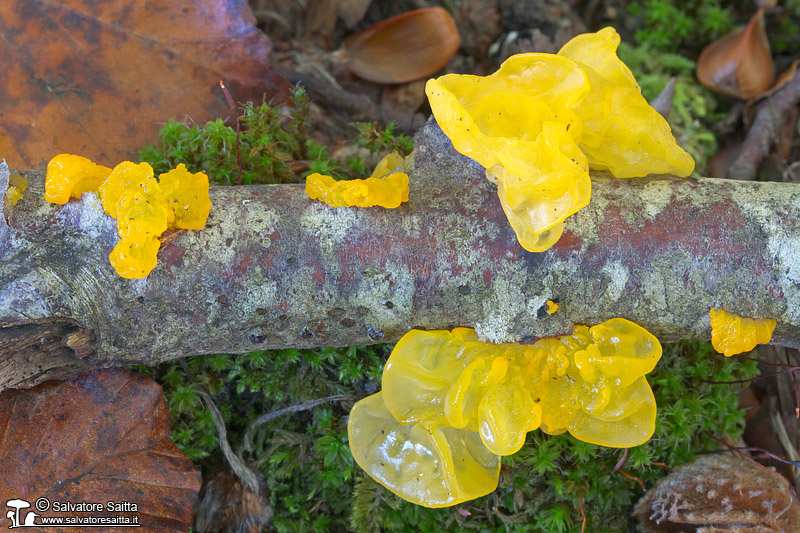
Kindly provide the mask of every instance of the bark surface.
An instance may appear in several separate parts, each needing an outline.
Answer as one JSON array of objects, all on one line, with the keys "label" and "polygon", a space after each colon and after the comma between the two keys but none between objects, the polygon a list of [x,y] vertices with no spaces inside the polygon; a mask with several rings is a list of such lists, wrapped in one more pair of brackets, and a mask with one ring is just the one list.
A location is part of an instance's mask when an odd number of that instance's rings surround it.
[{"label": "bark surface", "polygon": [[[333,346],[395,341],[411,328],[436,329],[473,326],[484,341],[530,341],[539,337],[569,333],[574,323],[593,324],[618,316],[635,321],[666,341],[682,338],[710,338],[709,308],[720,307],[743,316],[777,318],[774,343],[800,348],[800,185],[659,177],[621,180],[594,173],[591,204],[567,220],[563,237],[549,252],[529,253],[520,247],[501,209],[494,186],[484,178],[484,168],[457,153],[433,121],[417,134],[409,202],[396,209],[331,208],[306,197],[302,185],[211,188],[212,209],[206,229],[178,234],[160,249],[157,268],[145,280],[120,279],[107,260],[116,240],[116,221],[105,215],[93,193],[60,207],[43,201],[44,172],[21,171],[30,182],[24,198],[0,219],[0,387],[25,386],[90,368],[142,362],[149,364],[194,354],[237,353],[267,348]],[[547,299],[559,302],[560,310],[551,316],[544,311]],[[7,188],[8,171],[0,169],[0,192]]]}]

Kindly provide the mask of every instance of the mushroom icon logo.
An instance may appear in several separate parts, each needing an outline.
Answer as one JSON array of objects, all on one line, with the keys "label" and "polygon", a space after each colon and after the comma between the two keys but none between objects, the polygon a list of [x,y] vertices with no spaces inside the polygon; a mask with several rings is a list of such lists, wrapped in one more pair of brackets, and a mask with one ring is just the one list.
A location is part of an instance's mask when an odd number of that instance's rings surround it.
[{"label": "mushroom icon logo", "polygon": [[12,499],[7,501],[6,505],[14,509],[7,512],[6,515],[11,521],[10,529],[27,526],[35,526],[34,521],[38,514],[33,512],[27,512],[25,518],[24,523],[20,523],[20,510],[31,507],[31,505],[28,501],[20,499]]}]

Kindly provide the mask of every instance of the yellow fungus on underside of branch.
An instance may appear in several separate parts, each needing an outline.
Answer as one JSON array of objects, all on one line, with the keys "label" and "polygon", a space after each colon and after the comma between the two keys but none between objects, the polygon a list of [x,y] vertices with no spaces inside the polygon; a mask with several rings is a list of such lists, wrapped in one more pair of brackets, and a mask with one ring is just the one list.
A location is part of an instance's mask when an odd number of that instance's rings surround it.
[{"label": "yellow fungus on underside of branch", "polygon": [[777,323],[775,319],[758,319],[744,318],[733,313],[729,313],[722,309],[712,308],[709,313],[712,332],[712,345],[717,352],[722,353],[727,357],[737,354],[751,351],[759,344],[769,343]]},{"label": "yellow fungus on underside of branch", "polygon": [[566,432],[583,441],[613,447],[632,447],[649,440],[655,429],[656,403],[645,375],[654,368],[661,355],[661,345],[651,333],[626,319],[615,318],[593,327],[576,326],[571,335],[543,339],[531,345],[509,343],[494,345],[479,341],[473,329],[457,328],[451,331],[411,331],[396,344],[383,372],[382,391],[356,403],[351,412],[348,427],[351,450],[356,461],[370,476],[408,501],[430,507],[449,506],[490,493],[497,486],[501,456],[513,454],[522,447],[527,433],[538,428],[553,435]]}]

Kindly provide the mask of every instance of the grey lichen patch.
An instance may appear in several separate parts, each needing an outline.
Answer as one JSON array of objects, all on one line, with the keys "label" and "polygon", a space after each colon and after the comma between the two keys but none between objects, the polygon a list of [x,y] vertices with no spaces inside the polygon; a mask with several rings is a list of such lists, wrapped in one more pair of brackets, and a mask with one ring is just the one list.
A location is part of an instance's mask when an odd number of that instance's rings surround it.
[{"label": "grey lichen patch", "polygon": [[420,238],[421,233],[421,229],[423,225],[421,216],[415,213],[411,213],[401,219],[401,225],[403,229],[410,237],[415,238]]},{"label": "grey lichen patch", "polygon": [[87,192],[82,194],[80,199],[69,201],[58,209],[58,216],[66,226],[76,228],[81,232],[86,234],[91,239],[104,240],[115,243],[118,239],[117,234],[117,221],[103,210],[102,203],[95,192]]},{"label": "grey lichen patch", "polygon": [[263,308],[269,309],[276,307],[277,297],[277,282],[270,280],[266,280],[262,277],[260,282],[248,284],[246,289],[243,293],[244,297],[243,301],[233,303],[240,305],[245,316],[252,316],[256,315],[256,309]]},{"label": "grey lichen patch", "polygon": [[[766,237],[768,253],[774,258],[777,282],[782,293],[785,309],[783,317],[758,317],[761,318],[779,318],[781,322],[786,322],[796,325],[800,322],[800,221],[781,217],[773,208],[775,202],[771,199],[774,195],[774,188],[757,187],[744,189],[731,196],[742,211],[751,215]],[[781,199],[793,205],[800,205],[800,195],[795,184],[786,184],[785,196]]]},{"label": "grey lichen patch", "polygon": [[643,299],[640,304],[644,306],[644,314],[659,318],[659,322],[668,323],[674,323],[677,319],[674,312],[685,309],[686,303],[674,300],[684,294],[680,287],[674,286],[682,277],[682,265],[690,264],[691,259],[689,255],[677,252],[670,257],[662,256],[653,261],[649,268],[640,273]]},{"label": "grey lichen patch", "polygon": [[620,261],[610,261],[604,265],[601,271],[607,277],[608,281],[604,297],[611,302],[615,302],[619,300],[624,293],[629,277],[629,271]]},{"label": "grey lichen patch", "polygon": [[307,207],[299,219],[302,227],[319,241],[322,251],[326,254],[332,254],[335,248],[341,244],[350,232],[358,229],[362,217],[357,212],[357,208],[344,207],[336,208],[331,207],[321,202],[314,202]]},{"label": "grey lichen patch", "polygon": [[[403,316],[405,321],[412,316],[415,290],[414,285],[414,277],[407,263],[387,261],[383,269],[362,277],[354,292],[348,302],[351,308],[365,307],[376,322],[382,325],[389,326],[398,325],[398,319]],[[392,301],[391,309],[383,303],[387,301]],[[415,324],[407,324],[411,327]]]},{"label": "grey lichen patch", "polygon": [[[523,275],[510,277],[512,279],[496,277],[482,303],[484,319],[475,324],[475,329],[478,336],[482,341],[493,343],[513,342],[520,340],[515,333],[515,327],[518,320],[522,315],[530,315],[529,310],[535,303],[530,306],[521,288],[524,284]],[[503,267],[499,266],[501,272]]]},{"label": "grey lichen patch", "polygon": [[669,204],[672,198],[675,189],[669,181],[654,180],[643,185],[639,195],[643,203],[644,211],[647,219],[653,219],[663,211]]}]

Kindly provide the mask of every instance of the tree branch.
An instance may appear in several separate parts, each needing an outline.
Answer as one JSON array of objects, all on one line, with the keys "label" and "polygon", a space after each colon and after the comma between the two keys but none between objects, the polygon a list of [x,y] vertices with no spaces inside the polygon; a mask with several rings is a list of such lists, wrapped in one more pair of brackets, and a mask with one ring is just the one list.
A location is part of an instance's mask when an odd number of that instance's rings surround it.
[{"label": "tree branch", "polygon": [[759,163],[769,154],[771,146],[776,142],[781,125],[790,109],[800,101],[800,69],[796,69],[794,75],[779,89],[762,100],[758,105],[755,118],[747,133],[739,155],[729,168],[726,177],[739,180],[750,180],[755,178]]},{"label": "tree branch", "polygon": [[[397,209],[332,208],[307,198],[301,185],[212,188],[212,210],[206,229],[182,233],[161,248],[158,266],[145,280],[120,279],[107,260],[116,239],[116,221],[103,214],[93,194],[59,207],[43,201],[43,172],[22,172],[30,180],[26,195],[0,224],[0,387],[25,386],[88,368],[139,362],[149,364],[188,355],[289,347],[337,346],[394,341],[411,328],[475,327],[482,339],[493,342],[523,341],[570,332],[574,323],[594,324],[619,315],[641,324],[664,340],[710,337],[708,310],[715,305],[744,316],[777,318],[774,343],[800,347],[800,185],[660,177],[623,180],[594,174],[591,204],[567,220],[563,237],[549,252],[525,252],[517,243],[481,166],[457,153],[433,121],[418,132],[409,202]],[[43,351],[19,350],[21,329],[51,322],[61,329],[40,338],[56,346]],[[561,307],[553,316],[543,311],[546,300],[557,300]],[[0,191],[6,190],[7,174],[0,171]]]}]

